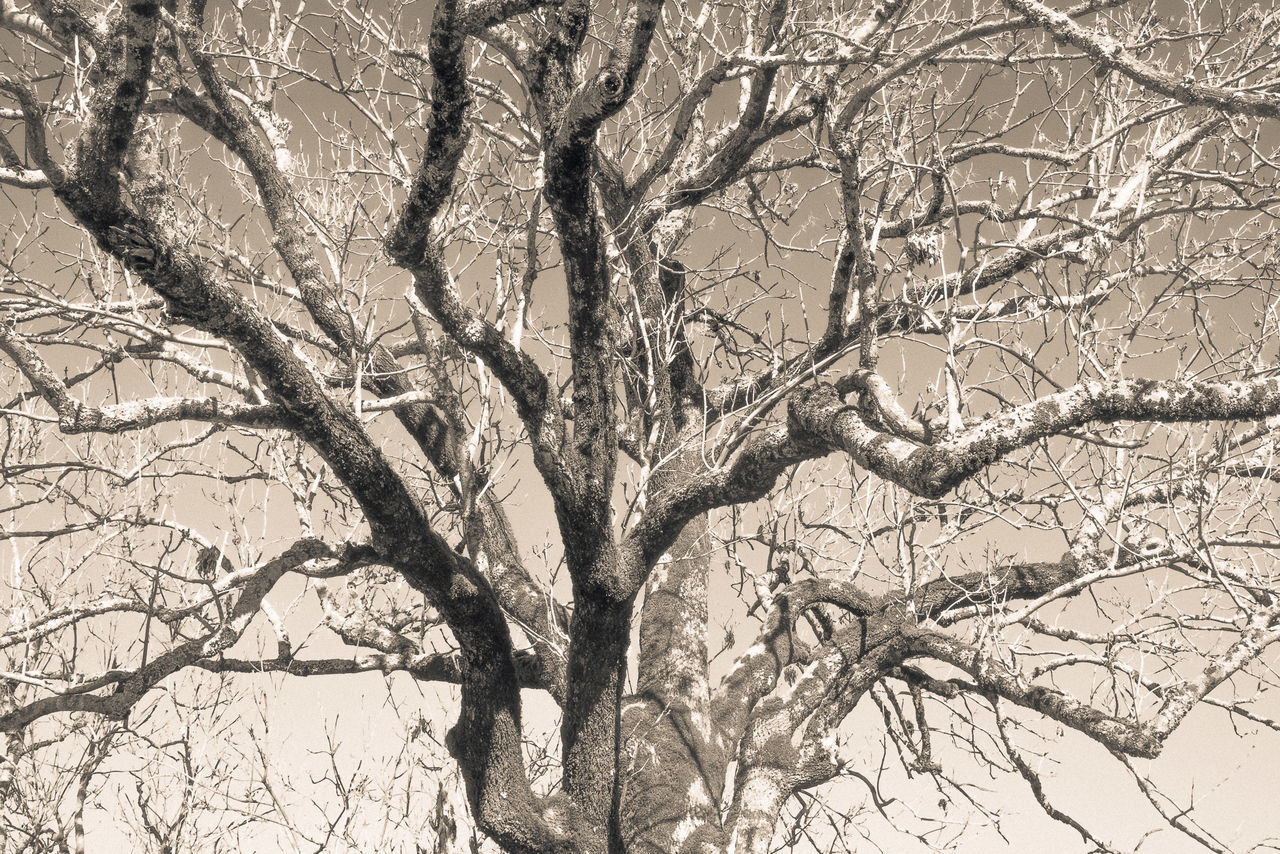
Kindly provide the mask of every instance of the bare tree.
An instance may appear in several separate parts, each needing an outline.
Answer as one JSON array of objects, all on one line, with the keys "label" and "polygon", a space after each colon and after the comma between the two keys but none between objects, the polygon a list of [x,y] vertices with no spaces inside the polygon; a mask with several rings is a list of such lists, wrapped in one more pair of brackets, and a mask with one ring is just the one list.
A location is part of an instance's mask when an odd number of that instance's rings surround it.
[{"label": "bare tree", "polygon": [[[280,829],[294,850],[469,849],[470,825],[506,851],[768,851],[780,846],[857,847],[867,827],[941,849],[996,810],[964,776],[975,767],[1022,788],[1091,850],[1115,850],[1092,822],[1054,805],[1035,754],[1055,751],[1053,728],[1101,743],[1171,828],[1211,851],[1238,844],[1145,775],[1177,728],[1280,730],[1272,688],[1280,628],[1276,449],[1280,352],[1280,14],[1266,4],[1085,0],[1067,8],[1030,0],[695,3],[493,0],[272,2],[3,0],[0,179],[10,212],[0,288],[6,613],[0,626],[0,801],[4,852],[86,851],[86,804],[100,804],[135,845],[162,852],[238,850]],[[456,723],[440,739],[465,783],[466,811],[448,797],[447,770],[433,765],[427,695],[395,694],[405,729],[388,765],[352,761],[334,732],[313,774],[272,759],[272,714],[255,721],[251,687],[267,673],[337,691],[363,673],[397,674],[397,685],[456,685]],[[521,703],[557,709],[559,730],[544,741]],[[869,728],[881,755],[855,749]]]}]

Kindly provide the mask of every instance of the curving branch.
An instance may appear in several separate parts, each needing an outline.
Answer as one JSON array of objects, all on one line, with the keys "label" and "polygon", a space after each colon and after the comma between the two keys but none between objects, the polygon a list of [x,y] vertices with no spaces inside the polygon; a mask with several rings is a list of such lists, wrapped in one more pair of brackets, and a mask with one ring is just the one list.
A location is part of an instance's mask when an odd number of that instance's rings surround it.
[{"label": "curving branch", "polygon": [[[555,497],[562,502],[574,491],[572,474],[565,460],[565,424],[548,378],[530,356],[506,338],[496,326],[465,305],[450,273],[434,227],[435,218],[449,197],[470,132],[465,116],[472,100],[466,77],[465,54],[466,31],[458,19],[465,13],[451,0],[435,7],[428,56],[434,74],[427,140],[407,198],[384,240],[389,258],[413,274],[416,295],[455,343],[480,357],[515,400],[517,410],[539,451],[534,461]],[[394,372],[378,367],[394,379]]]},{"label": "curving branch", "polygon": [[782,474],[805,460],[821,456],[830,451],[827,446],[806,436],[798,436],[788,425],[760,433],[745,442],[742,448],[723,465],[715,466],[679,481],[668,489],[651,496],[649,508],[627,537],[623,547],[635,552],[640,566],[651,566],[670,545],[688,520],[713,508],[752,501],[765,496]]},{"label": "curving branch", "polygon": [[1031,709],[1082,733],[1119,753],[1152,759],[1160,753],[1163,741],[1144,726],[1108,715],[1056,689],[1038,685],[1028,685],[1020,674],[976,647],[943,635],[930,632],[920,632],[911,639],[909,644],[912,655],[926,656],[949,664],[969,674],[974,680],[977,690],[992,693],[1023,707]]},{"label": "curving branch", "polygon": [[56,411],[59,428],[65,433],[117,433],[148,428],[160,424],[184,421],[195,421],[260,428],[289,428],[292,423],[286,408],[272,404],[253,404],[208,398],[156,398],[91,408],[71,397],[66,385],[36,351],[13,331],[8,320],[0,314],[0,350],[10,357],[46,402]]},{"label": "curving branch", "polygon": [[[131,670],[123,669],[111,671],[98,678],[76,683],[60,693],[52,694],[0,715],[0,731],[12,732],[50,714],[73,711],[85,711],[122,719],[147,692],[174,673],[203,659],[219,655],[237,642],[262,607],[264,598],[284,575],[315,559],[331,557],[332,551],[316,539],[297,542],[278,557],[241,574],[235,603],[225,610],[219,624],[203,635],[180,644]],[[112,688],[111,693],[106,696],[90,693],[105,688]]]},{"label": "curving branch", "polygon": [[1075,8],[1064,14],[1034,0],[1003,0],[1009,7],[1022,13],[1031,21],[1047,30],[1058,42],[1071,45],[1083,51],[1102,67],[1122,73],[1148,89],[1192,106],[1208,106],[1236,115],[1266,118],[1280,118],[1280,93],[1261,93],[1198,83],[1191,77],[1179,77],[1135,57],[1121,41],[1094,33],[1079,25],[1073,18],[1077,13]]},{"label": "curving branch", "polygon": [[1054,688],[1028,683],[1021,674],[980,649],[932,631],[914,634],[909,643],[913,654],[931,657],[970,673],[978,688],[1035,711],[1085,734],[1118,753],[1152,759],[1160,753],[1164,742],[1185,718],[1191,709],[1214,689],[1257,658],[1270,645],[1280,640],[1280,605],[1273,605],[1251,614],[1237,641],[1222,654],[1210,658],[1199,675],[1173,688],[1163,690],[1160,709],[1149,722],[1142,724],[1110,716]]},{"label": "curving branch", "polygon": [[862,466],[920,496],[937,499],[1011,452],[1043,439],[1093,422],[1158,421],[1166,423],[1262,419],[1280,413],[1280,380],[1272,378],[1228,382],[1134,380],[1084,382],[1058,393],[995,414],[935,444],[924,448],[873,428],[828,385],[815,386],[793,396],[789,409],[793,424],[802,434],[844,451]]},{"label": "curving branch", "polygon": [[[9,93],[18,101],[24,126],[26,154],[50,184],[59,184],[65,177],[62,167],[53,160],[48,149],[45,125],[45,120],[48,110],[39,100],[33,90],[23,82],[0,76],[0,90]],[[20,165],[17,155],[6,141],[6,167],[13,169]],[[20,170],[24,175],[27,170]]]}]

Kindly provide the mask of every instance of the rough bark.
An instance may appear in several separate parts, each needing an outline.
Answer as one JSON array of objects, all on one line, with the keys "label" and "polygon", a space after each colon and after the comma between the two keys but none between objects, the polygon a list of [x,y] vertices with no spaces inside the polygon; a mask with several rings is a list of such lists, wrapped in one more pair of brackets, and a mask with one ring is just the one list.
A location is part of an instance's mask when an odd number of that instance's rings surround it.
[{"label": "rough bark", "polygon": [[[973,740],[973,755],[1003,750],[1048,816],[1103,844],[1054,805],[1007,733],[1000,707],[1074,730],[1125,757],[1154,758],[1200,703],[1280,730],[1229,690],[1234,682],[1262,685],[1280,629],[1271,502],[1280,389],[1272,359],[1277,165],[1264,140],[1279,112],[1273,15],[1236,15],[1200,42],[1109,0],[1057,10],[1034,0],[1002,0],[937,23],[926,5],[887,0],[834,16],[790,0],[694,9],[645,0],[605,8],[584,0],[440,0],[422,47],[366,9],[336,8],[329,37],[270,5],[207,16],[204,2],[136,2],[97,13],[61,0],[0,9],[0,23],[49,74],[0,77],[4,122],[21,122],[22,141],[0,132],[0,185],[41,197],[94,245],[64,271],[22,261],[28,236],[16,236],[0,300],[0,354],[26,385],[3,405],[6,540],[35,542],[0,638],[0,810],[18,816],[16,766],[44,748],[41,728],[60,720],[85,740],[67,832],[31,821],[26,844],[84,839],[86,802],[116,734],[79,733],[82,716],[120,721],[185,671],[329,678],[379,671],[459,686],[459,708],[448,738],[475,825],[514,852],[770,852],[794,799],[851,771],[840,730],[857,706],[877,703],[905,773],[947,782],[930,734],[934,703],[1001,737]],[[175,474],[286,489],[304,531],[237,564],[204,519],[174,520],[168,499],[122,510],[84,483],[128,487],[225,431],[224,458],[251,470],[175,464]],[[303,658],[269,597],[288,574],[307,580],[324,628],[353,654]],[[534,794],[521,691],[546,691],[560,710],[554,795]],[[178,157],[189,132],[255,206],[227,224]],[[65,602],[45,567],[100,548],[123,529],[135,533],[102,581]],[[529,546],[505,466],[527,475],[555,518],[551,548]],[[740,589],[732,665],[713,681],[716,584]],[[1103,628],[1052,622],[1088,600],[1100,625],[1119,589],[1150,601]],[[87,674],[81,644],[139,631],[141,639]],[[351,129],[290,98],[294,85],[352,110]],[[1062,539],[1048,555],[998,553],[1028,528]],[[261,613],[276,636],[274,653],[233,652]],[[1224,332],[1217,305],[1244,306],[1246,295],[1259,333]],[[1100,670],[1113,692],[1078,692],[1074,668]],[[36,432],[87,439],[59,458]],[[985,103],[994,81],[1015,83],[999,111]],[[1183,349],[1160,342],[1167,319],[1188,332]],[[137,790],[146,832],[170,845],[148,806]],[[305,114],[314,163],[289,130]],[[52,497],[65,517],[48,523],[31,508]],[[984,525],[1003,531],[975,551],[967,539]],[[124,466],[123,437],[151,443]],[[59,539],[77,544],[51,560],[39,550]],[[1052,661],[1041,656],[1049,638],[1070,648]]]}]

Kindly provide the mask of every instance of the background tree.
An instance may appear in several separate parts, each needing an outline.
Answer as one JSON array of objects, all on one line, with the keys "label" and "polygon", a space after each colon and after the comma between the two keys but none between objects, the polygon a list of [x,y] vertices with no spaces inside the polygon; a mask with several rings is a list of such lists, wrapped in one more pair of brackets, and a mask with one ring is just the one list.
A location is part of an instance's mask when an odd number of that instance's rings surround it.
[{"label": "background tree", "polygon": [[[117,832],[154,851],[249,850],[270,839],[317,851],[465,844],[467,821],[506,851],[767,851],[776,845],[858,848],[862,834],[901,831],[936,849],[999,815],[967,773],[1025,780],[1046,814],[1101,850],[1120,844],[1051,804],[1034,755],[1081,735],[1108,749],[1170,826],[1207,849],[1269,844],[1262,815],[1233,838],[1158,790],[1144,770],[1180,726],[1279,730],[1271,687],[1280,628],[1276,470],[1280,13],[1232,2],[1087,0],[1069,8],[1029,0],[700,3],[474,0],[296,3],[4,1],[0,181],[11,209],[0,288],[5,560],[0,784],[5,851],[85,851],[85,809],[102,804]],[[290,715],[253,707],[254,673],[320,680],[333,693],[365,671],[403,674],[391,696],[410,727],[382,770],[347,763],[337,733],[307,774],[270,758]],[[456,720],[445,739],[429,720],[431,682],[455,684]],[[431,759],[448,746],[472,815],[452,805]],[[558,732],[534,751],[523,705],[558,716]]]}]

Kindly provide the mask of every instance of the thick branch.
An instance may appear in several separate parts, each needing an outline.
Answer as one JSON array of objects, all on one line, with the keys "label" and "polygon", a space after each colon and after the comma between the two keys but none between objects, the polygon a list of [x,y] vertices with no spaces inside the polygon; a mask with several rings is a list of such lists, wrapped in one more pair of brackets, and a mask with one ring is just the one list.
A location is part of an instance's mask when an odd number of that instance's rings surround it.
[{"label": "thick branch", "polygon": [[781,474],[803,461],[823,455],[829,450],[818,442],[796,439],[790,427],[778,427],[754,437],[724,465],[718,466],[681,482],[671,488],[650,498],[651,508],[631,532],[626,547],[637,550],[641,564],[649,567],[668,548],[685,523],[696,515],[717,507],[750,502],[766,495]]},{"label": "thick branch", "polygon": [[868,689],[886,672],[899,665],[908,648],[907,639],[914,633],[899,609],[891,607],[874,618],[848,626],[812,652],[805,663],[775,682],[771,693],[754,706],[739,751],[734,797],[727,823],[733,835],[733,850],[767,853],[784,801],[796,791],[830,775],[833,758],[824,751],[815,751],[815,741],[829,734],[809,730],[807,738],[796,739],[808,720],[817,724],[816,730],[834,729]]},{"label": "thick branch", "polygon": [[75,143],[73,171],[80,192],[103,201],[117,199],[120,189],[118,178],[142,108],[147,98],[154,54],[160,4],[154,0],[142,0],[124,5],[98,60],[103,69],[102,81],[95,87],[89,105],[90,114],[84,130]]},{"label": "thick branch", "polygon": [[414,177],[409,196],[386,238],[387,252],[396,262],[411,269],[421,261],[431,239],[431,223],[448,197],[469,135],[465,122],[465,115],[470,102],[464,58],[465,35],[458,24],[458,0],[443,0],[435,7],[429,46],[429,57],[433,73],[431,109],[427,124],[428,134],[419,168]]},{"label": "thick branch", "polygon": [[60,198],[105,247],[163,296],[175,318],[233,343],[263,379],[270,397],[287,411],[299,432],[321,455],[359,503],[381,553],[414,586],[424,591],[444,616],[464,651],[463,710],[454,742],[478,813],[497,837],[519,849],[536,849],[546,842],[547,832],[529,787],[520,752],[520,699],[508,626],[488,583],[469,561],[454,551],[431,527],[427,510],[385,459],[354,413],[330,399],[316,372],[258,309],[230,285],[212,277],[202,264],[164,235],[157,224],[86,193],[80,187],[63,185],[56,190]]},{"label": "thick branch", "polygon": [[0,168],[0,184],[31,190],[47,188],[52,184],[43,171],[20,168],[6,168]]},{"label": "thick branch", "polygon": [[393,261],[412,272],[417,296],[456,344],[480,357],[515,400],[517,409],[536,448],[535,462],[553,495],[562,500],[572,493],[571,476],[562,457],[565,426],[548,379],[530,356],[506,339],[494,325],[465,305],[449,273],[443,250],[434,234],[434,220],[448,198],[469,136],[465,115],[472,99],[466,82],[465,33],[457,17],[462,14],[456,0],[447,0],[436,6],[428,54],[433,73],[431,108],[422,158],[408,197],[386,237],[385,248]]},{"label": "thick branch", "polygon": [[[402,261],[423,255],[412,267],[420,296],[459,344],[479,354],[516,398],[519,407],[535,425],[543,414],[548,384],[540,370],[481,317],[463,306],[431,239],[431,221],[448,196],[456,167],[466,142],[464,116],[468,102],[462,58],[463,36],[456,30],[456,4],[440,4],[434,21],[431,53],[435,82],[427,146],[411,194],[387,242],[390,251]],[[182,112],[238,154],[253,176],[275,235],[274,244],[298,286],[299,294],[312,317],[345,357],[361,359],[367,351],[373,369],[366,375],[371,388],[382,398],[406,398],[416,392],[392,354],[379,343],[365,341],[325,277],[317,260],[318,250],[304,225],[306,214],[290,180],[245,109],[229,91],[210,58],[189,45],[213,105],[182,89],[173,98]],[[496,520],[502,509],[487,497],[480,510],[487,518],[484,540],[490,566],[504,571],[503,587],[517,594],[512,612],[544,638],[554,634],[543,607],[522,607],[538,601],[535,586],[518,560],[510,529]],[[418,402],[396,407],[396,415],[436,468],[446,478],[458,477],[462,466],[458,427],[439,407]],[[198,35],[198,26],[184,27],[187,35]],[[550,646],[543,650],[551,667]],[[548,441],[532,426],[529,432]]]}]

